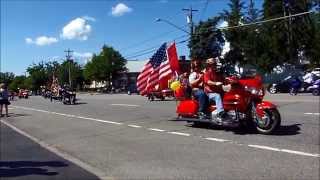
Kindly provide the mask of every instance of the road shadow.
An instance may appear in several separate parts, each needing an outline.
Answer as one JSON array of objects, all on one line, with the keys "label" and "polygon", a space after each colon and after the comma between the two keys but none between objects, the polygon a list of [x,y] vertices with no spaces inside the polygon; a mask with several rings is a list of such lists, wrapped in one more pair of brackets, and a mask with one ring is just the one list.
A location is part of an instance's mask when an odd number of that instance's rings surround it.
[{"label": "road shadow", "polygon": [[294,124],[290,125],[287,125],[283,126],[281,125],[272,135],[284,136],[287,135],[295,135],[300,134],[300,132],[301,128],[298,126],[301,126],[301,124]]},{"label": "road shadow", "polygon": [[57,175],[60,173],[54,171],[50,171],[43,167],[65,167],[69,165],[65,163],[60,161],[42,161],[44,162],[36,161],[0,161],[0,177],[13,177],[31,175],[39,175],[52,176]]},{"label": "road shadow", "polygon": [[[189,123],[185,126],[196,128],[206,129],[213,130],[219,130],[230,131],[234,133],[235,134],[239,135],[256,134],[261,134],[255,130],[254,127],[250,127],[232,126],[219,126],[208,123]],[[301,124],[294,124],[290,125],[282,125],[271,134],[269,135],[274,136],[287,136],[300,134],[300,132],[301,128],[298,126],[301,126]],[[180,120],[170,120],[173,121],[182,121]]]},{"label": "road shadow", "polygon": [[77,102],[73,105],[78,105],[87,104],[89,103],[83,102]]},{"label": "road shadow", "polygon": [[[282,125],[272,133],[267,135],[270,136],[288,136],[300,134],[300,132],[301,128],[298,126],[301,126],[301,124],[293,124],[291,125]],[[255,130],[254,127],[244,127],[246,128],[241,128],[229,129],[229,131],[233,131],[234,133],[239,135],[254,134],[261,134]],[[227,130],[228,132],[228,129]]]},{"label": "road shadow", "polygon": [[[14,113],[10,113],[9,111],[9,117],[21,117],[30,116],[30,114]],[[4,118],[3,116],[2,118]]]}]

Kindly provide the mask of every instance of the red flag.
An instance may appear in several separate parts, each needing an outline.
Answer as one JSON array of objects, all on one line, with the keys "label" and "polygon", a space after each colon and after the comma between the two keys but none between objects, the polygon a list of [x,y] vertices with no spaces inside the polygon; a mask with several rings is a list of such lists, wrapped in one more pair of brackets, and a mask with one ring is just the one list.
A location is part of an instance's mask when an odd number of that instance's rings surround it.
[{"label": "red flag", "polygon": [[168,57],[172,71],[175,71],[179,73],[180,72],[180,68],[179,64],[178,57],[176,49],[176,44],[174,43],[172,44],[171,44],[169,48],[167,50]]}]

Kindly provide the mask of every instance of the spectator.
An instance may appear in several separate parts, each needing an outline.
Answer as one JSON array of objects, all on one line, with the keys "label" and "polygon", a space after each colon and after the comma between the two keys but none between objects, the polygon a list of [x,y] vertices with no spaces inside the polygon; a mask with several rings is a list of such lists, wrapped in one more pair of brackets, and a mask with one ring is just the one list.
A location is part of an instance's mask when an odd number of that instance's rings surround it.
[{"label": "spectator", "polygon": [[10,103],[8,99],[9,97],[9,95],[7,87],[5,84],[0,84],[0,117],[3,117],[2,110],[3,112],[3,106],[5,107],[6,115],[6,117],[9,117],[8,110],[8,105],[10,105]]}]

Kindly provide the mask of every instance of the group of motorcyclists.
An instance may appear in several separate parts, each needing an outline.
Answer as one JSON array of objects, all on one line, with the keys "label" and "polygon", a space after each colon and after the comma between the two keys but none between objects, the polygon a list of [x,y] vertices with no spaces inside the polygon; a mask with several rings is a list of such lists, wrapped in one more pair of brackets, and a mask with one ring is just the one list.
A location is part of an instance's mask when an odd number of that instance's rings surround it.
[{"label": "group of motorcyclists", "polygon": [[56,100],[62,101],[65,104],[75,104],[76,100],[76,95],[67,84],[62,85],[64,86],[59,85],[58,80],[57,78],[53,77],[53,80],[51,84],[50,88],[45,87],[47,86],[42,86],[41,89],[41,93],[44,98],[49,98],[51,101]]},{"label": "group of motorcyclists", "polygon": [[198,115],[199,119],[206,119],[207,109],[208,105],[213,101],[216,105],[216,110],[217,116],[219,121],[222,122],[224,117],[226,114],[224,110],[222,101],[223,91],[223,75],[219,70],[218,72],[217,66],[218,58],[210,58],[206,60],[205,69],[201,69],[201,59],[195,59],[191,61],[191,71],[189,76],[187,79],[187,72],[183,73],[180,77],[181,83],[185,90],[186,96],[190,96],[191,95],[197,100],[199,104]]}]

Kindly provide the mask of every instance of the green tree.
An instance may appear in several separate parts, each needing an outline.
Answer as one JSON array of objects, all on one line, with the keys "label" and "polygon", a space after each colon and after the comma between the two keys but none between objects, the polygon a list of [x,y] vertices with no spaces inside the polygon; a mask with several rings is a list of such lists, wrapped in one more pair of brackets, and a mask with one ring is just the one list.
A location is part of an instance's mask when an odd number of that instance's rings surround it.
[{"label": "green tree", "polygon": [[[252,26],[243,27],[243,31],[246,31],[245,35],[246,35],[245,39],[243,39],[242,45],[244,57],[243,56],[245,64],[255,65],[257,69],[258,68],[260,68],[257,66],[258,62],[257,63],[258,58],[264,49],[260,40],[261,37],[260,28],[261,25],[250,25]],[[249,5],[248,5],[246,14],[244,19],[244,23],[247,24],[253,23],[259,21],[261,17],[259,11],[255,6],[254,2],[251,0]]]},{"label": "green tree", "polygon": [[217,57],[221,55],[223,44],[224,46],[224,39],[221,31],[217,29],[217,25],[220,19],[217,17],[213,17],[215,18],[211,18],[206,21],[202,22],[202,21],[196,26],[195,27],[195,31],[190,40],[188,45],[190,49],[190,56],[193,60],[195,58],[197,59],[204,60],[211,57]]},{"label": "green tree", "polygon": [[[224,31],[224,34],[226,39],[230,44],[230,50],[229,52],[225,54],[225,61],[226,61],[232,64],[238,63],[242,64],[246,64],[244,57],[244,50],[243,46],[246,35],[247,34],[245,30],[241,28],[231,28],[233,29],[228,29]],[[244,7],[244,3],[240,0],[231,0],[228,4],[230,10],[224,10],[220,15],[224,20],[228,22],[228,26],[237,26],[241,24],[239,23],[242,23],[244,15],[243,11]]]},{"label": "green tree", "polygon": [[[308,34],[309,39],[309,43],[306,43],[304,48],[306,57],[310,60],[311,66],[318,67],[320,66],[320,24],[320,13],[316,13],[318,14],[312,14],[310,18],[312,23],[310,28],[310,32]],[[317,3],[319,3],[318,7],[320,12],[320,2]],[[314,4],[315,7],[318,4]]]},{"label": "green tree", "polygon": [[87,82],[88,81],[105,81],[106,79],[107,72],[105,66],[104,68],[105,63],[103,59],[100,55],[93,55],[92,59],[85,65],[84,70],[84,76]]},{"label": "green tree", "polygon": [[[259,58],[259,64],[264,66],[262,68],[267,71],[271,71],[275,66],[284,64],[285,63],[293,64],[295,65],[300,64],[300,59],[299,55],[302,53],[306,55],[310,56],[313,47],[310,47],[310,42],[317,38],[315,36],[316,34],[313,27],[312,22],[310,15],[305,15],[301,16],[298,16],[272,22],[264,23],[260,29],[261,35],[261,40],[264,45],[264,49],[263,53]],[[284,16],[285,15],[295,14],[305,12],[311,10],[312,6],[311,1],[299,0],[294,2],[287,0],[283,1],[265,0],[263,6],[263,19],[265,20]]]},{"label": "green tree", "polygon": [[65,61],[61,64],[57,70],[56,76],[57,76],[60,85],[69,84],[69,68],[70,70],[71,84],[72,88],[78,88],[82,87],[83,80],[84,80],[81,66],[76,62],[71,60],[72,61],[68,60],[70,61]]},{"label": "green tree", "polygon": [[28,86],[26,82],[25,84],[25,82],[27,78],[24,76],[16,76],[13,80],[9,85],[9,87],[8,85],[9,90],[16,91],[19,89],[17,88],[24,89],[28,89],[30,88],[29,84]]},{"label": "green tree", "polygon": [[32,90],[34,90],[35,91],[40,89],[40,86],[46,85],[49,79],[46,69],[45,64],[43,62],[39,62],[41,63],[31,65],[27,68],[27,72],[29,73],[31,80],[32,86]]},{"label": "green tree", "polygon": [[126,71],[126,66],[125,68],[126,61],[119,52],[113,49],[112,47],[104,45],[101,51],[98,55],[94,55],[91,60],[91,61],[86,64],[84,68],[84,76],[87,82],[88,81],[108,81],[110,86],[113,78],[116,77],[119,72]]},{"label": "green tree", "polygon": [[122,57],[122,56],[119,52],[115,50],[110,46],[108,46],[104,45],[102,48],[102,52],[100,53],[101,59],[103,62],[103,67],[105,68],[106,72],[106,79],[107,79],[109,83],[109,88],[111,85],[111,81],[112,83],[113,78],[117,76],[119,72],[125,71],[127,70],[125,66],[126,64],[126,59]]},{"label": "green tree", "polygon": [[51,61],[53,62],[47,62],[45,65],[45,70],[47,75],[49,79],[49,81],[51,81],[53,76],[53,75],[57,76],[58,70],[60,68],[60,64],[56,61]]},{"label": "green tree", "polygon": [[10,72],[0,72],[0,83],[10,84],[14,79],[15,77],[14,73]]}]

